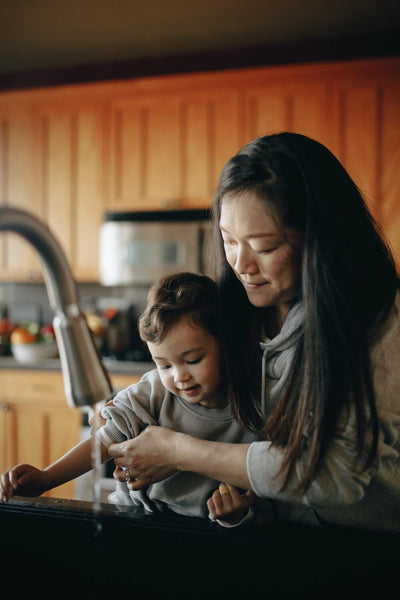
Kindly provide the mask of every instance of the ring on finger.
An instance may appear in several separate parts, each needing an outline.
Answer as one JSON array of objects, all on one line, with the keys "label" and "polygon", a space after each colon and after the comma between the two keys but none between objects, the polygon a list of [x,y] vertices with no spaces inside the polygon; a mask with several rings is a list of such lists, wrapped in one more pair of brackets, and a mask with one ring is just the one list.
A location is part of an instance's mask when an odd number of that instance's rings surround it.
[{"label": "ring on finger", "polygon": [[223,483],[220,483],[218,488],[221,496],[224,495],[229,495],[229,491],[227,485]]},{"label": "ring on finger", "polygon": [[130,474],[129,467],[124,467],[125,475],[125,479],[126,483],[132,482],[131,481],[135,478],[132,478]]}]

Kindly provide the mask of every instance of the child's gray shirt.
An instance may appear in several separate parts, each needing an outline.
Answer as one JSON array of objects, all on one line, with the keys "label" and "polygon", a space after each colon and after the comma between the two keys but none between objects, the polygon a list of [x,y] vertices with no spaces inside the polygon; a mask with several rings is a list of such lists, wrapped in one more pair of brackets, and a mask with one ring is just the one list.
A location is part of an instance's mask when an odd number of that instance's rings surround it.
[{"label": "child's gray shirt", "polygon": [[[145,374],[140,381],[119,392],[113,400],[113,406],[107,406],[102,409],[102,416],[107,419],[106,424],[99,430],[98,435],[102,443],[107,447],[113,442],[121,442],[135,437],[148,425],[164,426],[205,440],[234,443],[249,443],[255,440],[255,435],[243,430],[234,417],[230,408],[208,408],[201,405],[188,403],[183,399],[170,393],[162,384],[157,369]],[[169,510],[182,515],[208,518],[207,500],[218,486],[218,481],[190,472],[177,472],[164,480],[153,484],[141,491],[130,491],[125,483],[117,483],[116,492],[111,495],[111,500],[117,504],[140,506],[151,512]]]}]

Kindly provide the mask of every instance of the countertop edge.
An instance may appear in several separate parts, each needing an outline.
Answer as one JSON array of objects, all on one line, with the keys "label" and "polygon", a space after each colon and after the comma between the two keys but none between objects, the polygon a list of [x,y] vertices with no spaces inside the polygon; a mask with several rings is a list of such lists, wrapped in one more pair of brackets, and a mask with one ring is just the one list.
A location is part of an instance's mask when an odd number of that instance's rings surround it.
[{"label": "countertop edge", "polygon": [[[153,362],[120,361],[103,359],[103,363],[108,373],[112,375],[141,375],[150,370],[155,368]],[[59,359],[45,359],[35,362],[24,363],[18,362],[14,357],[0,357],[0,369],[13,369],[43,371],[61,371],[61,364]]]}]

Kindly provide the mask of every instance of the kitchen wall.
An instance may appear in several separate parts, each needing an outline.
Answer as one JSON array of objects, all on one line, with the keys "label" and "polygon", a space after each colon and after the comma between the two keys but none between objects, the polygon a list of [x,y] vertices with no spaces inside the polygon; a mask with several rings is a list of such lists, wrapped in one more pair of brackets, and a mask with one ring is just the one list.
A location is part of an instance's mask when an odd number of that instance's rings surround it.
[{"label": "kitchen wall", "polygon": [[[49,303],[45,286],[43,283],[0,283],[0,305],[3,310],[8,309],[15,314],[26,314],[29,321],[29,315],[33,315],[39,310],[41,314],[41,319],[43,323],[51,322],[53,315]],[[115,287],[105,287],[98,284],[82,283],[77,286],[80,304],[82,309],[95,309],[98,301],[102,298],[120,298],[133,305],[139,314],[144,305],[148,289],[146,286]]]}]

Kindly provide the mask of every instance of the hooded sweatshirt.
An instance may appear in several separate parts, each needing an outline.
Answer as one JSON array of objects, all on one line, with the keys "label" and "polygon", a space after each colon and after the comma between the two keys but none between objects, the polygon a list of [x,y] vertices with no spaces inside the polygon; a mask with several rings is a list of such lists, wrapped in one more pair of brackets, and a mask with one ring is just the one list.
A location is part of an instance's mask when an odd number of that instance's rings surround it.
[{"label": "hooded sweatshirt", "polygon": [[[324,457],[322,467],[304,495],[298,493],[298,485],[304,472],[305,457],[298,460],[287,487],[282,492],[283,476],[275,477],[282,463],[283,451],[267,441],[255,441],[250,446],[247,457],[247,469],[252,488],[258,496],[273,499],[278,517],[283,520],[315,524],[319,523],[341,525],[364,529],[400,532],[400,292],[398,292],[393,305],[385,321],[380,327],[370,350],[371,371],[379,422],[379,439],[377,455],[372,465],[365,471],[361,467],[370,450],[372,439],[367,433],[361,457],[357,457],[356,420],[353,407],[344,409],[340,415],[332,441]],[[276,405],[288,380],[296,346],[303,322],[303,311],[300,304],[295,304],[290,310],[279,335],[275,338],[261,342],[263,353],[263,392],[262,405],[266,419]]]}]

